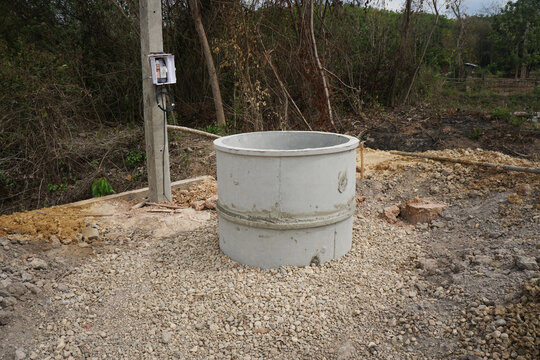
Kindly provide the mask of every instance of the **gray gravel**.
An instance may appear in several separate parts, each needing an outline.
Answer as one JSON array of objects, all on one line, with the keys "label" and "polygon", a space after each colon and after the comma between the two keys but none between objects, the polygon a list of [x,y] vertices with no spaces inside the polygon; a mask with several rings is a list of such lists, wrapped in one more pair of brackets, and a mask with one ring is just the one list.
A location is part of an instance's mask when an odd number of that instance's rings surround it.
[{"label": "gray gravel", "polygon": [[79,358],[84,354],[89,358],[159,359],[172,358],[244,359],[293,358],[350,358],[377,353],[390,355],[397,353],[390,340],[380,329],[386,323],[374,315],[403,301],[412,301],[416,294],[417,271],[408,259],[420,250],[413,229],[395,228],[381,221],[368,221],[360,217],[355,227],[353,251],[341,259],[319,266],[301,268],[287,267],[267,271],[236,264],[220,252],[215,231],[216,221],[213,216],[208,225],[202,229],[158,241],[147,238],[131,248],[114,248],[91,259],[62,280],[62,290],[50,299],[49,311],[62,315],[62,319],[45,316],[38,326],[40,333],[39,343],[31,349],[42,358],[70,357]]},{"label": "gray gravel", "polygon": [[[216,231],[217,220],[214,212],[203,211],[196,230],[188,231],[172,217],[164,215],[157,224],[155,219],[126,219],[119,227],[103,226],[99,232],[99,242],[84,242],[88,246],[62,245],[55,239],[38,249],[16,236],[0,239],[0,358],[19,359],[395,359],[534,359],[539,342],[539,276],[540,190],[537,186],[517,204],[508,200],[519,182],[513,177],[494,179],[495,186],[472,190],[471,182],[491,178],[491,173],[475,173],[461,166],[423,162],[401,165],[401,170],[370,177],[358,182],[358,192],[366,197],[355,217],[353,248],[346,256],[320,266],[296,267],[262,270],[236,264],[220,252]],[[450,204],[441,217],[430,224],[409,225],[400,220],[392,224],[379,217],[384,208],[401,203],[415,196],[428,197]]]}]

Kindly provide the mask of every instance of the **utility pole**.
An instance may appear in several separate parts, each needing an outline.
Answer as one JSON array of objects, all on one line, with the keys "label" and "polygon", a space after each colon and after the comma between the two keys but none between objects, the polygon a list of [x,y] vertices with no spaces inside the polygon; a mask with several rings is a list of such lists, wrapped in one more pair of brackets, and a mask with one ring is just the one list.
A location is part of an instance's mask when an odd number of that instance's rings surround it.
[{"label": "utility pole", "polygon": [[146,151],[149,191],[148,200],[154,202],[171,201],[170,171],[167,134],[166,129],[166,118],[156,103],[156,89],[152,82],[148,54],[163,51],[162,20],[161,0],[140,0],[140,22],[141,56],[143,84],[143,97]]}]

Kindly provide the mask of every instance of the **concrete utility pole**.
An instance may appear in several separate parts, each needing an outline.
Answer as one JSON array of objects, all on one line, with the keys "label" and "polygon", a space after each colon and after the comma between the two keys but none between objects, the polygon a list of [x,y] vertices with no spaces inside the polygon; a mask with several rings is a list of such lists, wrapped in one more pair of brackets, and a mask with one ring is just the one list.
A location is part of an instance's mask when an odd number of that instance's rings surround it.
[{"label": "concrete utility pole", "polygon": [[165,121],[163,112],[158,107],[156,101],[156,89],[152,82],[148,55],[153,52],[163,52],[162,21],[161,0],[140,0],[140,28],[143,89],[144,116],[147,166],[149,189],[149,201],[155,202],[172,201],[171,193],[169,159],[167,133],[165,129]]}]

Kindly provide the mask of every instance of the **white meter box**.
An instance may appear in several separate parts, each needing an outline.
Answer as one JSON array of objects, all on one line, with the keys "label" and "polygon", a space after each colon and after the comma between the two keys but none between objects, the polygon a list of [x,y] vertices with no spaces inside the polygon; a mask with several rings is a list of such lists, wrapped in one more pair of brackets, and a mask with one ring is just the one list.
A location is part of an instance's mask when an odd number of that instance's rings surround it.
[{"label": "white meter box", "polygon": [[151,69],[152,82],[156,85],[160,85],[175,84],[176,82],[175,66],[174,61],[174,55],[170,54],[160,53],[148,55]]}]

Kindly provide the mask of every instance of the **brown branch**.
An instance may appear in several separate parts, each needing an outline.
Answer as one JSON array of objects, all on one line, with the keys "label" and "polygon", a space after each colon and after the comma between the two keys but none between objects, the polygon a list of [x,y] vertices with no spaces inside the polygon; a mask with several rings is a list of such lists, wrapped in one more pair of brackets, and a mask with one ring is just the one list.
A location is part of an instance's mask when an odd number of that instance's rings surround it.
[{"label": "brown branch", "polygon": [[182,132],[194,134],[203,136],[214,139],[220,138],[221,136],[206,132],[186,127],[173,125],[167,125],[167,128],[173,130],[178,130]]},{"label": "brown branch", "polygon": [[497,164],[485,162],[478,162],[462,159],[458,159],[431,155],[414,153],[399,151],[390,151],[391,154],[406,156],[424,158],[444,162],[449,162],[458,163],[475,166],[489,167],[511,171],[523,172],[540,174],[540,168],[526,167],[502,164]]}]

